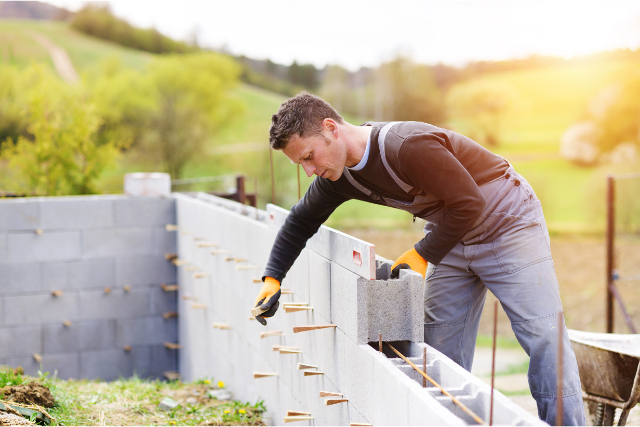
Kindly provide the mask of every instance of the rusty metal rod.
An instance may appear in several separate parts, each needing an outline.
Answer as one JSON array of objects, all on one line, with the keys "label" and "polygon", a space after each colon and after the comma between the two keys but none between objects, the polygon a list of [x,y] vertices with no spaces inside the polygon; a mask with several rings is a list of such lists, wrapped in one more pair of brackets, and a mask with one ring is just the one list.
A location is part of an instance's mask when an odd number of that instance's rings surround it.
[{"label": "rusty metal rod", "polygon": [[491,382],[490,412],[490,416],[489,425],[492,426],[493,424],[494,394],[495,384],[495,359],[496,353],[497,331],[498,305],[497,299],[494,304],[494,311],[493,334],[492,361]]},{"label": "rusty metal rod", "polygon": [[[427,368],[426,370],[427,362],[427,349],[428,348],[424,347],[423,352],[423,370],[426,374]],[[423,388],[426,388],[426,379],[427,378],[423,377]]]},{"label": "rusty metal rod", "polygon": [[614,329],[614,309],[612,293],[610,287],[613,282],[614,256],[615,211],[614,213],[615,193],[615,185],[614,181],[615,177],[612,175],[607,175],[607,182],[606,200],[607,210],[606,241],[606,333],[613,333]]},{"label": "rusty metal rod", "polygon": [[275,204],[275,180],[274,176],[273,155],[273,150],[270,146],[269,153],[270,151],[270,165],[271,177],[272,197],[272,204],[276,205]]},{"label": "rusty metal rod", "polygon": [[609,290],[614,297],[617,301],[619,305],[624,318],[632,334],[638,334],[632,320],[628,312],[620,294],[616,287],[614,282],[612,281],[609,286]]},{"label": "rusty metal rod", "polygon": [[478,423],[482,425],[486,425],[486,423],[476,414],[468,408],[456,398],[448,392],[412,362],[398,351],[393,346],[388,343],[385,343],[390,347],[393,352],[401,358],[418,372],[426,379],[439,389],[441,393],[451,398],[454,403],[470,416]]},{"label": "rusty metal rod", "polygon": [[297,164],[297,182],[298,188],[297,186],[298,192],[298,200],[302,199],[301,198],[301,191],[300,172],[300,164]]},{"label": "rusty metal rod", "polygon": [[383,352],[382,335],[380,332],[379,337],[379,352]]},{"label": "rusty metal rod", "polygon": [[563,312],[560,312],[558,318],[557,331],[558,329],[558,349],[557,372],[557,390],[556,394],[557,398],[556,419],[556,426],[564,426],[563,419],[563,337],[564,325]]}]

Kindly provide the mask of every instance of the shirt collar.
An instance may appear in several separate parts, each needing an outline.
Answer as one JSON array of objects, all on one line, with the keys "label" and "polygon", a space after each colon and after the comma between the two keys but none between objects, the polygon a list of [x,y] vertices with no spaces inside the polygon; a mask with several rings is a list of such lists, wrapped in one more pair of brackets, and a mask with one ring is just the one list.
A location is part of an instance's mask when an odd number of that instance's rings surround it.
[{"label": "shirt collar", "polygon": [[363,169],[366,166],[368,159],[370,148],[371,139],[371,135],[369,135],[366,148],[363,157],[359,163],[353,167],[347,168],[350,170],[355,171],[359,171]]}]

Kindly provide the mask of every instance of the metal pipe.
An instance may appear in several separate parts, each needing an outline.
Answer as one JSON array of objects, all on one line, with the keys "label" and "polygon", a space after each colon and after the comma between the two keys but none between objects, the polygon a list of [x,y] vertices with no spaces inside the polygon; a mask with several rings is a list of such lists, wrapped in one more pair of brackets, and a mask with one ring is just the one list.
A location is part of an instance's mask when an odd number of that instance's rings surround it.
[{"label": "metal pipe", "polygon": [[613,333],[614,329],[614,309],[612,293],[610,287],[613,282],[614,259],[613,259],[615,223],[614,212],[614,206],[615,198],[614,189],[615,191],[614,175],[611,174],[607,176],[607,193],[606,191],[607,215],[606,242],[606,333]]},{"label": "metal pipe", "polygon": [[418,372],[426,379],[439,389],[441,393],[451,398],[454,403],[470,416],[478,423],[482,425],[486,425],[486,423],[476,414],[468,408],[456,398],[448,392],[424,372],[417,367],[416,365],[403,355],[391,345],[389,343],[385,343],[390,347],[393,352],[401,358]]},{"label": "metal pipe", "polygon": [[[423,370],[426,374],[427,368],[427,349],[425,346],[423,349]],[[423,377],[423,388],[426,388],[426,378]]]},{"label": "metal pipe", "polygon": [[619,305],[624,318],[632,334],[638,334],[632,320],[631,316],[629,315],[625,305],[619,292],[616,287],[614,282],[612,282],[609,287],[610,291],[617,301]]}]

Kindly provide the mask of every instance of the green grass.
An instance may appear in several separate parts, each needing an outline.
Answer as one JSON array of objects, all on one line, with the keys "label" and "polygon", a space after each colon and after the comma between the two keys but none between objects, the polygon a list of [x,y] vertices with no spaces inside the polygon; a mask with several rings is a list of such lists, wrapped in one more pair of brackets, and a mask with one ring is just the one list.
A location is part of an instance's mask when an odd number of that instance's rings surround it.
[{"label": "green grass", "polygon": [[[517,339],[513,338],[505,338],[498,336],[496,345],[501,348],[512,349],[520,349],[521,347]],[[488,335],[478,334],[476,342],[476,347],[482,347],[491,348],[493,345],[493,340],[492,336]]]}]

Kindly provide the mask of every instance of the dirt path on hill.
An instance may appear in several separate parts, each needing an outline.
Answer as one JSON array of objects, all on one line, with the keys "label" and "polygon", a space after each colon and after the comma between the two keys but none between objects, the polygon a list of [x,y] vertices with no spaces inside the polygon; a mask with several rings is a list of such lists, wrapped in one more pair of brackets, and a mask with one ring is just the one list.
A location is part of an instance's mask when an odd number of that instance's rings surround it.
[{"label": "dirt path on hill", "polygon": [[50,39],[39,33],[35,32],[31,32],[29,35],[48,51],[54,64],[56,70],[63,80],[68,83],[75,83],[80,79],[66,51],[61,47],[52,42]]}]

